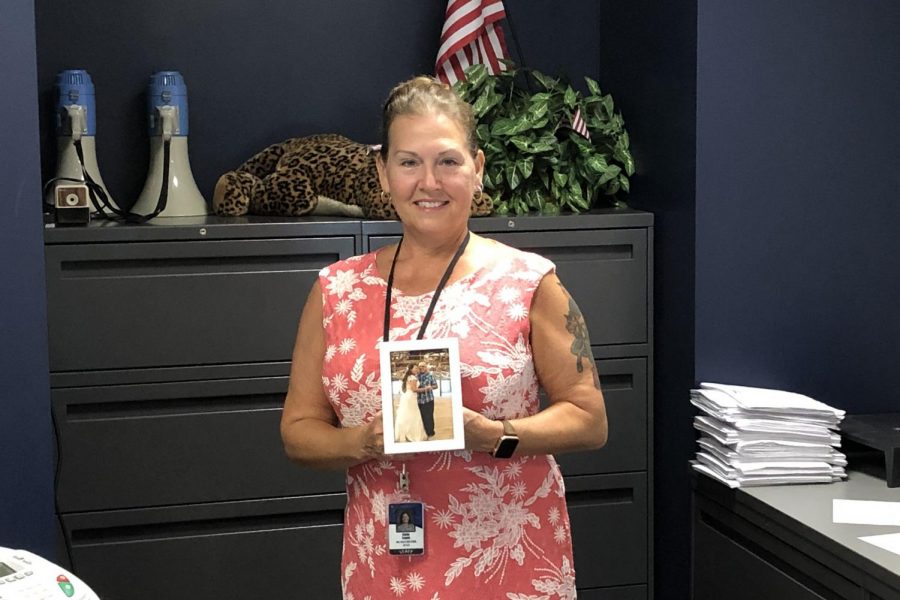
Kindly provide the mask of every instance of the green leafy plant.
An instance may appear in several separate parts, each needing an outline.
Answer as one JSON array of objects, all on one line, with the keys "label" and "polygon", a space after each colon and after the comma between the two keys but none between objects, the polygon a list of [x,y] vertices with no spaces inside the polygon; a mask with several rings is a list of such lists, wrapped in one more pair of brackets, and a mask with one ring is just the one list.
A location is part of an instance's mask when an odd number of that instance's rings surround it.
[{"label": "green leafy plant", "polygon": [[[621,114],[615,112],[612,96],[603,94],[595,80],[584,77],[590,94],[584,95],[567,83],[531,69],[516,69],[509,63],[507,71],[492,76],[480,63],[466,69],[466,79],[457,82],[454,89],[459,96],[473,105],[477,123],[477,138],[486,158],[483,188],[494,197],[495,211],[501,214],[523,214],[535,211],[552,214],[565,210],[580,212],[599,206],[625,206],[620,193],[629,191],[629,178],[634,172],[634,162],[629,149],[629,139]],[[571,120],[578,110],[588,129],[590,140],[571,129]]]}]

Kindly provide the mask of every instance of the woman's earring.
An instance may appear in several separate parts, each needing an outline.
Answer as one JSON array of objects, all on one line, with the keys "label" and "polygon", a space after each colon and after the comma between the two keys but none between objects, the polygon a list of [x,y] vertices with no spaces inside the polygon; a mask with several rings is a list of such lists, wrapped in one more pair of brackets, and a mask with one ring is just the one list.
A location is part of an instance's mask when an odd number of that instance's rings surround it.
[{"label": "woman's earring", "polygon": [[481,202],[483,194],[481,186],[477,186],[473,195],[473,201],[477,202]]},{"label": "woman's earring", "polygon": [[390,193],[383,190],[381,192],[381,198],[382,202],[386,204],[390,204],[392,199],[391,198]]}]

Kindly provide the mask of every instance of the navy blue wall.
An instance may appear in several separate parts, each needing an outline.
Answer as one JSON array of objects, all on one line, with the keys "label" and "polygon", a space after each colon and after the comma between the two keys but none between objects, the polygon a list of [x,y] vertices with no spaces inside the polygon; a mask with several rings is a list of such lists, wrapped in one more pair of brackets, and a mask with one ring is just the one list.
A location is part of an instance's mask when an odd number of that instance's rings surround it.
[{"label": "navy blue wall", "polygon": [[0,204],[0,297],[4,309],[0,312],[0,402],[3,408],[0,420],[0,471],[3,481],[0,491],[0,546],[21,547],[52,558],[56,550],[53,499],[53,443],[49,406],[49,384],[46,329],[46,304],[44,278],[37,113],[34,9],[32,0],[5,0],[0,21],[0,70],[4,75],[4,92],[0,96],[0,114],[4,115],[0,140],[0,179],[3,183],[3,200]]},{"label": "navy blue wall", "polygon": [[738,1],[708,0],[699,2],[698,31],[696,257],[696,378],[796,390],[853,413],[897,411],[896,367],[900,360],[900,313],[896,305],[900,294],[900,235],[900,4],[892,0],[849,2],[842,0],[768,0]]},{"label": "navy blue wall", "polygon": [[655,580],[656,598],[688,598],[690,564],[690,473],[688,464],[696,445],[691,423],[692,413],[686,396],[693,383],[694,345],[694,248],[696,1],[690,0],[664,4],[655,0],[606,1],[601,9],[601,70],[606,76],[606,86],[624,113],[638,166],[630,201],[635,208],[652,211],[655,216],[654,347],[654,478]]}]

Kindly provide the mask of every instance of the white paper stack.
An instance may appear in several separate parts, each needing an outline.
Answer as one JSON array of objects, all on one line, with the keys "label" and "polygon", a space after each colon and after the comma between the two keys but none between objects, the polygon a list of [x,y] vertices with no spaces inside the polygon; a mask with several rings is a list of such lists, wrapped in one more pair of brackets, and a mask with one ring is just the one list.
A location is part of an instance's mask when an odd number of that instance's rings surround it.
[{"label": "white paper stack", "polygon": [[846,412],[800,394],[785,391],[709,383],[702,383],[699,389],[691,390],[691,403],[705,414],[695,417],[694,427],[701,432],[696,460],[692,464],[693,468],[717,479],[731,487],[799,483],[827,483],[845,478],[846,456],[837,449],[840,445],[839,426]]}]

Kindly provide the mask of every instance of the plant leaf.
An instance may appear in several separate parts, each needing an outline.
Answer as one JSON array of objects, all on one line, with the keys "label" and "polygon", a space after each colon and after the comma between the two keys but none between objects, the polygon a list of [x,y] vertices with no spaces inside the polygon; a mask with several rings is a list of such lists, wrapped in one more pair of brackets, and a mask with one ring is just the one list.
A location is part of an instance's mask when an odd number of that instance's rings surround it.
[{"label": "plant leaf", "polygon": [[570,178],[568,188],[573,203],[585,210],[589,210],[589,205],[583,196],[581,188],[574,178]]},{"label": "plant leaf", "polygon": [[617,177],[621,171],[621,168],[616,165],[609,165],[604,174],[600,178],[598,182],[601,185]]},{"label": "plant leaf", "polygon": [[549,192],[550,186],[550,175],[547,169],[539,168],[537,172],[540,180],[543,185],[543,189]]},{"label": "plant leaf", "polygon": [[511,190],[516,190],[521,180],[515,163],[508,165],[505,169],[505,176]]},{"label": "plant leaf", "polygon": [[484,83],[488,75],[485,65],[480,63],[477,63],[472,65],[465,70],[465,78],[471,87],[478,87]]},{"label": "plant leaf", "polygon": [[570,109],[574,110],[576,106],[577,99],[577,95],[574,89],[570,86],[568,86],[565,91],[564,96],[564,104]]},{"label": "plant leaf", "polygon": [[548,114],[548,103],[545,101],[536,103],[532,102],[530,110],[530,116],[533,123],[539,122],[541,118]]},{"label": "plant leaf", "polygon": [[552,90],[558,86],[558,81],[545,75],[537,70],[533,70],[529,72],[532,77],[539,82],[542,87],[547,90]]},{"label": "plant leaf", "polygon": [[560,214],[560,207],[556,203],[552,202],[545,202],[542,207],[542,213],[550,215],[556,215]]},{"label": "plant leaf", "polygon": [[606,172],[608,166],[606,160],[601,156],[596,154],[589,157],[585,162],[585,166],[589,169],[596,173],[601,174]]},{"label": "plant leaf", "polygon": [[612,115],[614,111],[614,107],[612,97],[608,94],[603,96],[601,104],[608,115]]},{"label": "plant leaf", "polygon": [[518,168],[521,172],[522,176],[525,180],[529,179],[533,171],[534,164],[532,158],[528,157],[529,158],[525,158],[518,163]]},{"label": "plant leaf", "polygon": [[517,148],[521,151],[526,153],[530,152],[530,144],[528,138],[521,136],[515,136],[510,138],[509,142],[513,144]]},{"label": "plant leaf", "polygon": [[516,131],[516,125],[515,121],[509,118],[500,118],[495,121],[491,127],[490,130],[492,136],[508,136],[514,134]]},{"label": "plant leaf", "polygon": [[490,135],[490,127],[486,124],[479,124],[476,128],[476,136],[479,141],[480,145],[486,146],[489,142],[491,138]]}]

